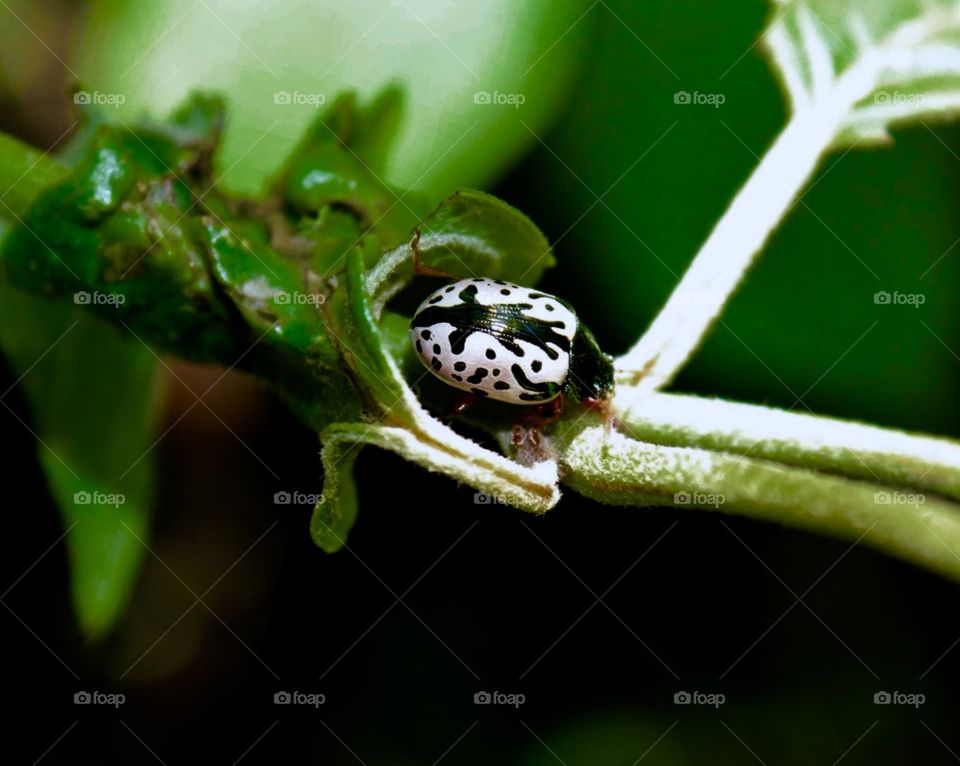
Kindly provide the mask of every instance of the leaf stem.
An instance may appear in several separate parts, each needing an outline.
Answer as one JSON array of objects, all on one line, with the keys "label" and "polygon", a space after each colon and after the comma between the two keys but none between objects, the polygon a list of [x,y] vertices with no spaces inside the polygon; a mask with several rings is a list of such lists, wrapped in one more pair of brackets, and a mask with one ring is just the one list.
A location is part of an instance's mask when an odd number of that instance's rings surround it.
[{"label": "leaf stem", "polygon": [[812,174],[852,108],[874,88],[880,69],[879,56],[868,52],[834,82],[832,86],[809,107],[795,113],[713,230],[663,308],[641,339],[617,361],[618,381],[650,392],[667,385],[697,347],[740,283],[751,264]]},{"label": "leaf stem", "polygon": [[635,390],[621,393],[615,402],[624,430],[636,439],[661,445],[693,447],[757,458],[925,492],[932,492],[960,501],[960,443],[946,439],[908,433],[866,424],[748,404],[669,393],[638,394]]},{"label": "leaf stem", "polygon": [[765,460],[692,448],[662,446],[636,441],[618,433],[606,434],[602,426],[581,424],[559,430],[555,437],[562,451],[566,485],[584,495],[604,503],[641,506],[670,505],[686,509],[717,510],[781,523],[867,545],[960,582],[960,506],[934,496],[890,492],[886,486],[773,463]]}]

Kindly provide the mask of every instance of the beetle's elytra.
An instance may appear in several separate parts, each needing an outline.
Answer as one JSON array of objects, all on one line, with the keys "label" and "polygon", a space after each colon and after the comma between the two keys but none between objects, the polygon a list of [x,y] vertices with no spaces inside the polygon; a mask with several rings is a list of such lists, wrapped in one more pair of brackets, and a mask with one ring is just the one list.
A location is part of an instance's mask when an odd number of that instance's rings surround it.
[{"label": "beetle's elytra", "polygon": [[613,389],[613,370],[610,358],[600,350],[592,334],[579,320],[571,306],[555,296],[499,280],[483,278],[462,279],[435,291],[418,308],[411,322],[410,338],[420,360],[436,376],[450,385],[476,395],[514,404],[527,405],[549,402],[562,394],[576,401],[605,399]]}]

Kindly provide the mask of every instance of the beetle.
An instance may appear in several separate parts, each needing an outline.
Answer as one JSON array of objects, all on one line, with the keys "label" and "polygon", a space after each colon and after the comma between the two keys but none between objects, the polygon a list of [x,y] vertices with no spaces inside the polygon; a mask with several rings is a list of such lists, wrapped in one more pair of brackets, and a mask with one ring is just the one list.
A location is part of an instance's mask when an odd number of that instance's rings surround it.
[{"label": "beetle", "polygon": [[571,305],[558,297],[501,280],[486,278],[467,278],[450,284],[431,293],[413,314],[408,335],[419,359],[436,377],[476,398],[486,398],[517,405],[544,405],[552,402],[557,415],[564,398],[602,409],[609,414],[606,404],[614,389],[613,359],[601,350],[590,330],[580,321]]}]

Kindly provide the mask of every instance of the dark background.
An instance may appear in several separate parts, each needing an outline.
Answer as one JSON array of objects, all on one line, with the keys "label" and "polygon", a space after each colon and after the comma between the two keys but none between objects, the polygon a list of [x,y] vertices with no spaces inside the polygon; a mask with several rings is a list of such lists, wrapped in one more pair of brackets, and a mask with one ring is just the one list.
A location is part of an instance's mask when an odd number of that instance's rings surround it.
[{"label": "dark background", "polygon": [[[307,530],[309,508],[273,505],[275,490],[320,491],[317,439],[253,382],[233,375],[206,400],[251,451],[201,407],[176,425],[158,446],[162,471],[152,547],[126,618],[103,644],[87,644],[72,621],[64,544],[36,560],[63,532],[37,462],[32,434],[4,411],[6,533],[0,537],[4,619],[4,746],[14,763],[282,762],[612,764],[761,763],[951,763],[960,751],[955,693],[960,633],[955,585],[859,546],[733,517],[692,511],[605,508],[567,492],[557,509],[540,519],[503,506],[474,504],[473,491],[370,448],[357,461],[361,512],[347,551],[328,557],[312,545]],[[760,1],[728,6],[690,0],[673,4],[613,2],[598,6],[568,37],[578,67],[562,109],[507,175],[462,181],[485,186],[531,215],[556,245],[558,264],[542,285],[571,299],[611,353],[626,349],[654,312],[756,161],[740,140],[762,155],[785,118],[776,84],[756,49],[720,78],[762,29],[767,10]],[[956,215],[959,135],[954,127],[931,125],[898,132],[895,148],[832,154],[805,202],[794,209],[718,329],[674,388],[957,436],[957,253],[921,276],[960,236]],[[7,92],[0,127],[46,147],[69,125],[57,107],[26,102]],[[679,89],[726,93],[724,108],[690,114],[671,102]],[[925,293],[921,309],[877,307],[871,295],[879,289]],[[124,693],[121,709],[74,706],[72,694],[81,689]],[[326,694],[320,710],[273,705],[280,689]],[[873,705],[879,690],[926,694],[921,708]],[[521,708],[473,705],[479,690],[525,694]],[[721,708],[673,705],[679,690],[724,694]],[[220,373],[181,363],[175,371],[199,393]],[[165,429],[193,402],[192,395],[173,379]],[[670,127],[660,144],[567,234],[569,227]],[[27,404],[15,387],[4,401],[29,423]],[[668,65],[661,65],[635,37],[637,29]],[[54,6],[69,31],[74,6]],[[52,65],[49,88],[61,87],[64,74]],[[6,390],[18,377],[5,367],[0,388]],[[71,44],[50,42],[66,57]]]}]

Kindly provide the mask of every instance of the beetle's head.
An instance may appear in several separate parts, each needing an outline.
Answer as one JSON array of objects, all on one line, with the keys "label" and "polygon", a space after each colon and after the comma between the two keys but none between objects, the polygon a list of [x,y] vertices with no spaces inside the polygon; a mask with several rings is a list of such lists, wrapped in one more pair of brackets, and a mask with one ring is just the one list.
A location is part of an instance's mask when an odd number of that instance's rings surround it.
[{"label": "beetle's head", "polygon": [[600,349],[594,337],[587,327],[581,323],[571,346],[570,368],[564,390],[565,396],[577,402],[588,400],[603,400],[612,393],[614,386],[614,370],[611,358]]}]

